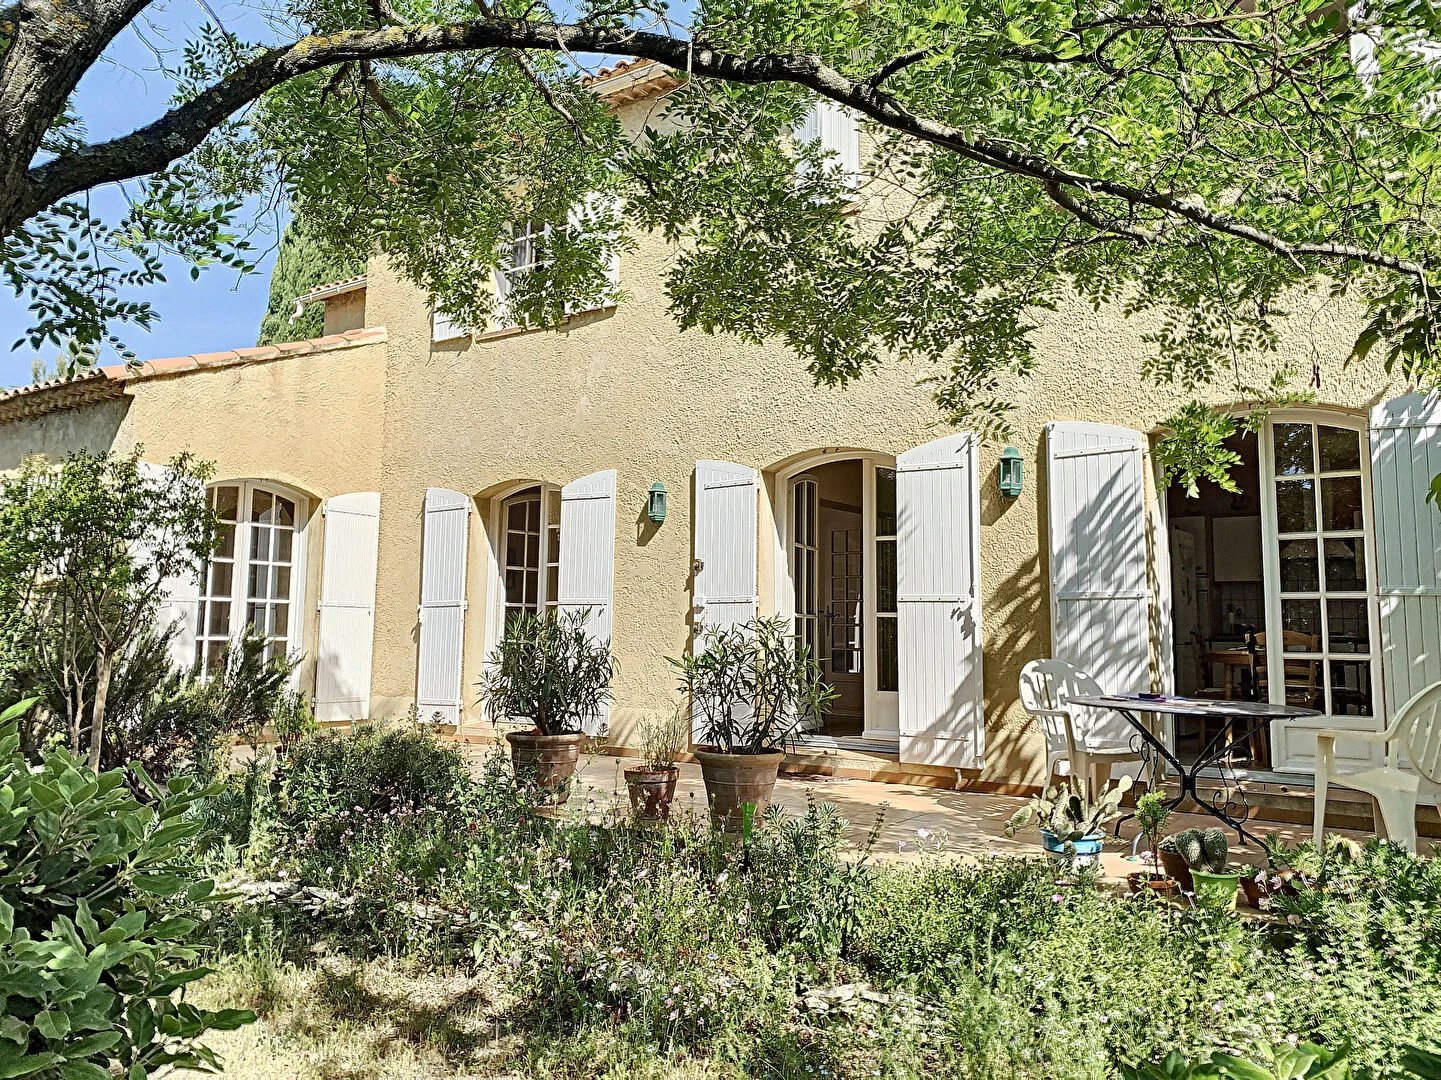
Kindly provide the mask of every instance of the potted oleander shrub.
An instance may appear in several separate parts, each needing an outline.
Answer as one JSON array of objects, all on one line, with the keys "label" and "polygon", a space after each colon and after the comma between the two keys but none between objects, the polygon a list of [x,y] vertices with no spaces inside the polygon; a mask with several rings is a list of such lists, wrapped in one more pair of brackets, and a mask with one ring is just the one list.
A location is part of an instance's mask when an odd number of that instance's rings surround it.
[{"label": "potted oleander shrub", "polygon": [[534,787],[543,802],[553,806],[566,802],[588,727],[596,722],[610,697],[614,666],[609,641],[595,641],[588,631],[589,610],[578,609],[557,613],[522,613],[509,618],[502,640],[490,656],[480,682],[480,697],[495,720],[517,723],[522,729],[506,732],[516,776]]},{"label": "potted oleander shrub", "polygon": [[1128,875],[1129,888],[1134,893],[1148,892],[1166,897],[1178,890],[1177,881],[1164,871],[1158,850],[1160,833],[1172,814],[1172,809],[1167,803],[1164,795],[1158,791],[1149,791],[1136,801],[1136,819],[1146,843],[1149,855],[1149,869]]},{"label": "potted oleander shrub", "polygon": [[1054,859],[1078,865],[1094,864],[1102,849],[1106,825],[1120,816],[1121,799],[1133,784],[1132,777],[1124,776],[1114,785],[1106,785],[1093,795],[1086,780],[1071,776],[1065,785],[1057,785],[1032,798],[1012,815],[1005,827],[1006,836],[1013,836],[1022,829],[1034,825],[1038,828],[1043,848]]},{"label": "potted oleander shrub", "polygon": [[817,661],[780,618],[753,620],[733,627],[706,629],[696,650],[684,658],[668,660],[679,673],[679,685],[698,728],[701,746],[697,751],[713,823],[729,831],[742,831],[748,821],[758,820],[770,802],[786,744],[800,727],[820,719],[837,692],[824,682]]},{"label": "potted oleander shrub", "polygon": [[1226,833],[1217,826],[1203,830],[1194,827],[1175,834],[1174,845],[1176,850],[1186,862],[1192,881],[1192,890],[1197,906],[1219,910],[1232,910],[1236,907],[1240,877],[1240,873],[1228,869],[1229,845]]},{"label": "potted oleander shrub", "polygon": [[638,731],[642,763],[625,769],[624,776],[632,809],[637,818],[644,820],[666,820],[669,816],[679,772],[675,762],[689,742],[689,721],[683,710],[641,720]]}]

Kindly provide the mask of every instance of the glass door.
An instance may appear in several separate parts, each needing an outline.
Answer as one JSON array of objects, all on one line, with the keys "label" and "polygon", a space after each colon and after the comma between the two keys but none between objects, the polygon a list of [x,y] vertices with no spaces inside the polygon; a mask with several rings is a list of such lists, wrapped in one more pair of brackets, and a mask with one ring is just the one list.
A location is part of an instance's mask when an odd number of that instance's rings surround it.
[{"label": "glass door", "polygon": [[1324,726],[1376,729],[1376,660],[1369,477],[1364,430],[1360,426],[1299,413],[1283,413],[1270,419],[1266,444],[1266,532],[1268,625],[1276,632],[1256,635],[1256,695],[1262,700],[1320,710],[1321,720],[1276,721],[1272,726],[1273,768],[1309,770],[1314,764],[1314,728]]}]

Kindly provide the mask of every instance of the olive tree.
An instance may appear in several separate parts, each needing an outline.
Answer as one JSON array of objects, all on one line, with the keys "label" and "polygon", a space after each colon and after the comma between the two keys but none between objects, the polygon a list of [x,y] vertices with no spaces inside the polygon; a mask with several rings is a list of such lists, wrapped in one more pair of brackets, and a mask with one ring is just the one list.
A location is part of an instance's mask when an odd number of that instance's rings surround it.
[{"label": "olive tree", "polygon": [[116,664],[135,640],[152,627],[169,579],[196,574],[214,545],[215,525],[204,485],[211,467],[182,454],[164,468],[148,466],[137,449],[129,454],[76,452],[57,465],[36,456],[0,480],[0,599],[7,612],[8,658],[43,673],[47,682],[64,688],[66,737],[71,753],[85,754],[92,770],[100,764],[109,691]]}]

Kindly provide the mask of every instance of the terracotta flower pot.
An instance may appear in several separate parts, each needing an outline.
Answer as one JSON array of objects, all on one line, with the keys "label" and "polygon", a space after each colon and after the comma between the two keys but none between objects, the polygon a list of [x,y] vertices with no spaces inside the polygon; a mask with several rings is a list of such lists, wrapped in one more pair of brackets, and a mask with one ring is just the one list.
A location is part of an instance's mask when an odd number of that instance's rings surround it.
[{"label": "terracotta flower pot", "polygon": [[661,769],[652,769],[645,766],[636,766],[625,769],[624,774],[632,809],[637,818],[644,820],[668,820],[675,792],[679,769],[672,765]]},{"label": "terracotta flower pot", "polygon": [[571,782],[577,767],[581,749],[587,737],[582,733],[551,735],[542,735],[533,729],[527,732],[508,732],[505,736],[511,748],[511,760],[517,776],[521,781],[532,786],[540,795],[544,805],[562,805],[569,797]]},{"label": "terracotta flower pot", "polygon": [[697,749],[695,756],[700,763],[713,824],[729,832],[742,832],[746,818],[745,806],[754,805],[752,820],[758,821],[770,803],[780,766],[785,758],[784,752],[774,751],[752,754],[735,754]]},{"label": "terracotta flower pot", "polygon": [[1194,892],[1194,883],[1190,869],[1183,856],[1178,853],[1160,849],[1158,852],[1161,864],[1165,874],[1176,881],[1183,892],[1189,893]]},{"label": "terracotta flower pot", "polygon": [[1128,875],[1128,881],[1129,891],[1133,894],[1139,894],[1150,893],[1158,896],[1169,897],[1178,893],[1180,888],[1177,882],[1169,876],[1154,876],[1149,872],[1139,872]]}]

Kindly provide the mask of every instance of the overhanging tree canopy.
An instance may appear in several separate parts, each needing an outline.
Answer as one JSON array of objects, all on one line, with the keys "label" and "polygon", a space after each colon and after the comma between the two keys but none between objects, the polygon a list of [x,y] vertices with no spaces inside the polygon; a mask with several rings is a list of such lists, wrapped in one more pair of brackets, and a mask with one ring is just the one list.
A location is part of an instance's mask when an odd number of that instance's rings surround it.
[{"label": "overhanging tree canopy", "polygon": [[[787,343],[821,383],[844,383],[896,353],[934,365],[937,403],[951,420],[997,417],[1033,363],[1030,330],[1068,293],[1157,314],[1147,375],[1189,392],[1222,378],[1256,401],[1288,392],[1290,372],[1261,387],[1239,385],[1237,357],[1273,346],[1280,302],[1297,287],[1342,290],[1368,306],[1372,320],[1357,348],[1382,347],[1412,382],[1437,382],[1437,66],[1425,44],[1441,37],[1441,15],[1425,0],[1379,0],[1348,16],[1337,0],[998,0],[703,0],[684,18],[655,3],[590,1],[573,12],[511,0],[293,0],[277,15],[297,32],[290,44],[253,49],[216,30],[191,43],[176,75],[178,104],[133,134],[91,144],[67,106],[79,79],[154,0],[0,0],[0,270],[14,289],[36,296],[35,336],[100,342],[115,323],[151,314],[115,299],[113,285],[157,274],[156,251],[174,250],[197,262],[244,259],[230,232],[238,198],[281,184],[328,247],[359,256],[379,247],[452,313],[479,322],[493,301],[482,285],[514,221],[559,219],[589,195],[598,219],[585,235],[561,231],[514,303],[541,322],[569,295],[601,287],[600,261],[633,230],[654,229],[680,244],[667,278],[671,308],[681,325]],[[683,76],[667,101],[671,123],[631,139],[576,75],[598,56],[653,58]],[[795,165],[818,150],[793,146],[789,131],[818,95],[852,108],[878,137],[859,217],[835,172]],[[135,209],[122,221],[92,220],[81,198],[99,184],[132,184]],[[1176,425],[1202,445],[1218,432],[1194,409]],[[1194,476],[1200,463],[1177,455],[1180,473]]]}]

